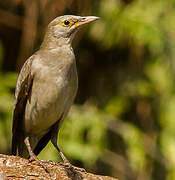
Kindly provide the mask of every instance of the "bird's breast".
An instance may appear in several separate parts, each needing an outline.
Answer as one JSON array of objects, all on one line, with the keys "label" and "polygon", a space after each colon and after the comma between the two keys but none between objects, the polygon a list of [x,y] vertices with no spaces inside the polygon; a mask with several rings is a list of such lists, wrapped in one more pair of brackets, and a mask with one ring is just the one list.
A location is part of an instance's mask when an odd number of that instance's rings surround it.
[{"label": "bird's breast", "polygon": [[47,129],[55,123],[70,106],[72,103],[76,94],[78,84],[76,66],[74,62],[69,64],[61,64],[58,66],[52,66],[54,67],[40,65],[42,66],[35,77],[35,74],[33,84],[30,100],[27,103],[25,117],[25,126],[27,132],[33,134],[37,134]]}]

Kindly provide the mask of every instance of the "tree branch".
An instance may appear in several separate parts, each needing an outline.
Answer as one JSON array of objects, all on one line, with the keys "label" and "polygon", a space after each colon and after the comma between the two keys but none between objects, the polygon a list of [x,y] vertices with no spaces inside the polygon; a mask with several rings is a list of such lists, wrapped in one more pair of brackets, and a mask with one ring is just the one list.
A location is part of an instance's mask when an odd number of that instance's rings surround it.
[{"label": "tree branch", "polygon": [[67,180],[71,179],[76,180],[80,180],[84,179],[89,180],[118,180],[111,177],[97,175],[81,171],[81,168],[76,168],[74,169],[69,167],[65,167],[64,165],[60,163],[48,162],[43,163],[42,165],[37,162],[29,162],[29,160],[21,158],[22,157],[12,156],[0,154],[0,180],[6,180],[11,179],[20,180],[24,179],[41,180],[57,180],[55,179]]}]

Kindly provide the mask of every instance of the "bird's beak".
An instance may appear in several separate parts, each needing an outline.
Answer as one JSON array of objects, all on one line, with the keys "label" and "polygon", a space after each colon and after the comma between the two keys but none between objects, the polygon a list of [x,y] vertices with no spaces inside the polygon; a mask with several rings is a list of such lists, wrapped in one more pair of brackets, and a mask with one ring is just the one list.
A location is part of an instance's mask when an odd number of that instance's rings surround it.
[{"label": "bird's beak", "polygon": [[99,17],[93,16],[84,16],[86,17],[81,17],[76,24],[76,27],[78,27],[84,24],[86,24],[99,19]]}]

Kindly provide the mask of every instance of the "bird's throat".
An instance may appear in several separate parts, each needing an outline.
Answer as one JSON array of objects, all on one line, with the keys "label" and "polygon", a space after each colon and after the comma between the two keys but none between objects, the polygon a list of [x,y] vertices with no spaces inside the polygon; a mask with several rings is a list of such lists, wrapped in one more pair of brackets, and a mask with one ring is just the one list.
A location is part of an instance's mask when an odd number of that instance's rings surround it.
[{"label": "bird's throat", "polygon": [[49,36],[45,36],[45,37],[42,44],[41,45],[40,49],[46,49],[48,50],[53,49],[64,46],[71,46],[73,37],[72,38],[72,34],[70,37],[61,37]]}]

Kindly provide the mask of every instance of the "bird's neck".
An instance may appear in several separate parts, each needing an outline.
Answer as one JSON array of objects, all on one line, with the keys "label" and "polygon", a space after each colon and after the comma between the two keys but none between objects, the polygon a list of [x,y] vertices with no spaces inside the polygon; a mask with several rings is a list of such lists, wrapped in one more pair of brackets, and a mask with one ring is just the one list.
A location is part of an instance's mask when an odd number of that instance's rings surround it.
[{"label": "bird's neck", "polygon": [[72,39],[71,38],[59,37],[60,38],[52,36],[48,34],[48,35],[45,36],[40,48],[41,49],[47,50],[52,49],[53,49],[63,46],[71,46],[72,42]]},{"label": "bird's neck", "polygon": [[[72,42],[72,38],[55,37],[52,35],[50,35],[50,36],[46,34],[44,38],[43,43],[42,43],[39,51],[42,51],[43,55],[44,53],[46,58],[41,59],[43,60],[41,61],[46,62],[47,66],[53,67],[55,68],[59,65],[60,67],[60,64],[64,64],[64,66],[65,66],[73,64],[75,65],[75,58],[71,42]],[[48,56],[49,54],[49,58],[47,58]]]},{"label": "bird's neck", "polygon": [[61,38],[56,38],[52,36],[51,37],[45,36],[43,43],[42,43],[39,51],[46,57],[44,58],[42,58],[42,62],[48,64],[46,65],[52,67],[56,68],[59,66],[63,66],[60,64],[64,64],[66,67],[72,64],[76,65],[75,60],[75,58],[72,46],[70,41],[72,40],[69,38],[65,38],[59,37]]}]

